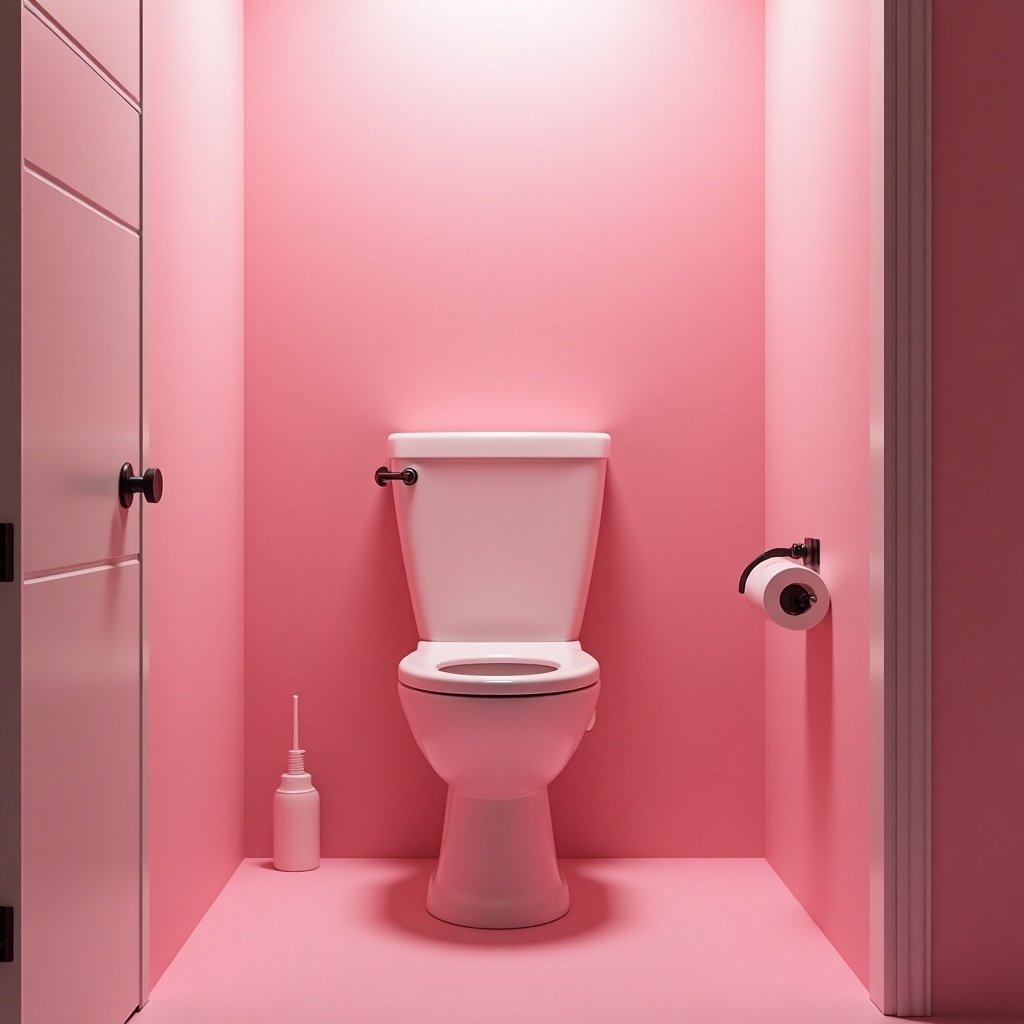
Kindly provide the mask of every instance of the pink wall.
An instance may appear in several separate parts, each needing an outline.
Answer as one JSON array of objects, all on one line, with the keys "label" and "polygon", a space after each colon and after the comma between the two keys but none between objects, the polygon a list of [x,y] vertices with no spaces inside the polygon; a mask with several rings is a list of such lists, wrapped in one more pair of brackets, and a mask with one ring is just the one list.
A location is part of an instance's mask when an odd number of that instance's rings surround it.
[{"label": "pink wall", "polygon": [[763,538],[763,8],[760,0],[639,4],[629,0],[350,2],[251,0],[246,5],[246,847],[253,856],[270,852],[270,800],[288,748],[288,694],[302,692],[308,763],[323,794],[325,855],[429,854],[437,850],[444,790],[415,747],[395,695],[397,662],[416,642],[390,494],[371,482],[389,431],[427,429],[599,429],[614,435],[605,513],[583,642],[602,662],[604,685],[598,724],[552,791],[557,835],[565,854],[761,855],[763,848],[763,629],[735,593],[737,573]]},{"label": "pink wall", "polygon": [[144,554],[148,582],[149,662],[151,978],[158,978],[242,857],[243,590],[242,7],[240,0],[178,0],[145,4],[145,199],[143,231],[148,372],[149,464],[163,468],[166,490],[161,504],[147,509]]},{"label": "pink wall", "polygon": [[1016,0],[938,0],[934,9],[933,64],[933,644],[933,994],[935,1013],[1024,1013],[1024,955],[1020,932],[1024,913],[1024,755],[1024,652],[1019,644],[1021,598],[1016,586],[1024,571],[1024,556],[1019,541],[1021,514],[1021,382],[1024,378],[1024,255],[1024,125],[1019,106],[1024,90],[1024,7]]},{"label": "pink wall", "polygon": [[859,0],[769,0],[766,9],[766,420],[766,544],[787,544],[808,534],[822,539],[822,571],[832,591],[832,613],[823,625],[806,635],[768,629],[766,652],[766,853],[773,866],[865,984],[868,969],[869,793],[869,345],[871,325],[870,5]]}]

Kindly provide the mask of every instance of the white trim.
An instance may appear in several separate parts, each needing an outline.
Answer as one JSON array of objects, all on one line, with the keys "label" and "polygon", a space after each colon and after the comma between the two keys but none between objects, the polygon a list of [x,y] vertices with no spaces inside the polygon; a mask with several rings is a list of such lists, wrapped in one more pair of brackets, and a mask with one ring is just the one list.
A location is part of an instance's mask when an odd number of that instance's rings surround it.
[{"label": "white trim", "polygon": [[883,233],[884,299],[882,303],[881,358],[876,360],[876,413],[881,412],[882,453],[875,456],[876,563],[873,581],[876,613],[873,625],[872,756],[871,997],[884,1013],[900,1016],[928,1016],[931,1010],[931,836],[930,693],[931,415],[931,0],[884,0]]}]

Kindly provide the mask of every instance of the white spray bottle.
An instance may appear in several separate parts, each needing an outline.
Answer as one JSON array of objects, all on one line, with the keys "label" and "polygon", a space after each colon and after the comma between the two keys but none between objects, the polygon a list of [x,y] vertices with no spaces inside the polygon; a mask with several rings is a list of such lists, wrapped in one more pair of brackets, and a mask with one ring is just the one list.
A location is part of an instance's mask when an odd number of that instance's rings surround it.
[{"label": "white spray bottle", "polygon": [[283,871],[305,871],[318,868],[320,861],[320,798],[304,765],[304,750],[299,748],[298,727],[298,695],[293,695],[293,744],[288,756],[288,770],[281,777],[281,784],[274,794],[273,809],[273,867]]}]

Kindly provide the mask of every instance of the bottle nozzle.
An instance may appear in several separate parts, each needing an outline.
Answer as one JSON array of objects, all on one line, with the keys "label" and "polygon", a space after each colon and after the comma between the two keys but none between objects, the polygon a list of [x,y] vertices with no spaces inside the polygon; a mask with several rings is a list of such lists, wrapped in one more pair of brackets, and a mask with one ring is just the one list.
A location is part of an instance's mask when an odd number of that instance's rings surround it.
[{"label": "bottle nozzle", "polygon": [[305,773],[304,762],[304,750],[299,747],[298,721],[299,699],[298,694],[293,694],[293,744],[288,756],[288,774],[301,774]]}]

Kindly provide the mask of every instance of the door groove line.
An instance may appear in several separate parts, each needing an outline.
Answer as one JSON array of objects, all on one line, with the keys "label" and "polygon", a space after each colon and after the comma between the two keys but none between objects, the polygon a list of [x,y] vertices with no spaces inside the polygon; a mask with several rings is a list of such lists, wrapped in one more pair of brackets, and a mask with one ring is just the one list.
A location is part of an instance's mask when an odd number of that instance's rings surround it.
[{"label": "door groove line", "polygon": [[25,172],[51,187],[62,194],[136,237],[140,237],[140,230],[120,217],[29,160],[24,160]]},{"label": "door groove line", "polygon": [[70,49],[122,99],[137,112],[141,112],[139,100],[84,46],[35,0],[24,0],[24,8],[50,30]]},{"label": "door groove line", "polygon": [[135,564],[141,564],[139,555],[128,555],[110,559],[103,559],[60,568],[56,570],[51,569],[26,572],[24,579],[25,584],[29,585],[110,570]]}]

